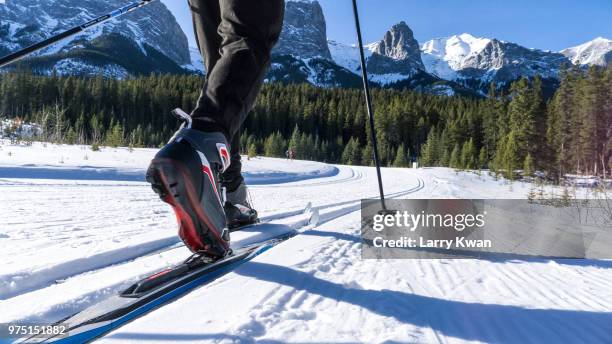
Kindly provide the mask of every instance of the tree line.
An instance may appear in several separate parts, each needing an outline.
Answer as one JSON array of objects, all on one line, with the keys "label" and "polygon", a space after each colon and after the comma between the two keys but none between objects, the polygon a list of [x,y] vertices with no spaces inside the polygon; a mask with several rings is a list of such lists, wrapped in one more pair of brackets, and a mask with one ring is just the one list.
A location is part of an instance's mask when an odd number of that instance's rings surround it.
[{"label": "tree line", "polygon": [[[551,99],[545,99],[542,93],[542,83],[539,78],[518,80],[504,91],[492,84],[485,98],[428,95],[407,90],[374,89],[373,96],[379,152],[383,165],[403,167],[416,160],[425,166],[447,166],[460,169],[489,168],[512,178],[519,169],[524,175],[544,170],[553,179],[569,172],[609,176],[612,162],[612,67],[602,68],[593,67],[587,70],[575,68],[561,72],[559,88]],[[92,78],[52,76],[38,76],[26,73],[6,73],[0,75],[0,117],[18,118],[43,125],[46,139],[100,145],[128,145],[136,147],[154,147],[162,145],[177,129],[178,123],[169,113],[175,107],[191,110],[197,99],[203,81],[201,77],[188,75],[155,75],[120,80],[97,77]],[[369,125],[360,89],[320,88],[305,84],[265,84],[242,130],[241,149],[247,154],[283,157],[291,146],[296,158],[357,165],[373,165]]]}]

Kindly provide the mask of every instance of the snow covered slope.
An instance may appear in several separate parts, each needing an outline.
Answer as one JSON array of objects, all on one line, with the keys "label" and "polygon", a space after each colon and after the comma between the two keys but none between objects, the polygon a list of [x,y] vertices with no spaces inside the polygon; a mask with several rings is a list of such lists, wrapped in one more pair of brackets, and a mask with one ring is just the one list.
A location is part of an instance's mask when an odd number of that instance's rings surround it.
[{"label": "snow covered slope", "polygon": [[190,63],[183,65],[184,68],[193,72],[198,73],[204,74],[205,72],[204,62],[201,54],[198,48],[196,47],[189,47],[190,57]]},{"label": "snow covered slope", "polygon": [[[361,69],[360,65],[360,61],[359,48],[355,45],[351,45],[345,44],[332,40],[328,40],[328,44],[331,54],[332,58],[334,62],[343,67],[359,75]],[[366,45],[364,51],[366,59],[372,55],[376,43]]]},{"label": "snow covered slope", "polygon": [[[63,41],[43,50],[35,58],[22,62],[32,69],[42,73],[50,73],[55,68],[60,74],[77,75],[96,75],[103,72],[110,77],[124,77],[128,74],[148,74],[152,72],[184,72],[181,66],[190,64],[190,60],[187,39],[173,15],[162,2],[155,2],[135,12],[130,13]],[[28,0],[7,1],[0,9],[0,55],[4,55],[33,44],[126,5],[124,0],[95,1],[91,0],[52,0],[48,1]]]},{"label": "snow covered slope", "polygon": [[491,40],[487,38],[478,38],[464,32],[463,34],[429,40],[421,45],[422,58],[426,68],[429,72],[441,78],[451,80],[457,78],[457,71],[465,68],[465,61],[469,56],[477,54],[481,52]]},{"label": "snow covered slope", "polygon": [[[253,200],[264,219],[284,219],[310,201],[321,213],[320,224],[213,282],[105,336],[100,343],[312,342],[442,342],[446,343],[501,342],[610,343],[612,339],[612,265],[609,261],[591,260],[361,260],[359,199],[378,194],[374,168],[325,165],[320,163],[257,158],[243,161]],[[5,141],[0,144],[0,307],[0,323],[18,320],[53,321],[107,298],[137,278],[183,260],[189,254],[178,242],[174,216],[142,180],[145,167],[156,150],[118,148],[92,152],[88,147],[48,145],[14,146]],[[383,175],[387,197],[414,198],[524,198],[531,186],[526,183],[509,184],[489,177],[442,168],[412,169],[384,168]]]},{"label": "snow covered slope", "polygon": [[565,49],[559,52],[569,58],[574,64],[583,65],[591,65],[606,66],[612,59],[612,40],[601,37],[598,37],[590,41],[577,46]]}]

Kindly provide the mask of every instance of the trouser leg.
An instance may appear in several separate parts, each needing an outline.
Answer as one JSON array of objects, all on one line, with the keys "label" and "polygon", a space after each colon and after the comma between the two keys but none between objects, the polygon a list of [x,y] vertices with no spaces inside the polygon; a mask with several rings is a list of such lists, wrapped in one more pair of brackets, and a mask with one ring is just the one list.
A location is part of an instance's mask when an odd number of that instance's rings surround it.
[{"label": "trouser leg", "polygon": [[220,51],[222,39],[218,32],[218,29],[221,23],[221,12],[219,4],[219,0],[189,0],[189,4],[191,11],[194,30],[196,41],[204,62],[206,71],[212,70],[220,57]]},{"label": "trouser leg", "polygon": [[[269,65],[270,53],[281,32],[284,12],[284,0],[220,0],[219,5],[221,21],[217,31],[221,38],[220,55],[215,64],[207,72],[207,77],[196,108],[192,113],[195,128],[207,131],[221,131],[232,141],[251,108],[260,89]],[[208,1],[192,0],[192,4],[199,5]],[[207,38],[211,32],[203,32]],[[207,31],[203,23],[203,31]]]},{"label": "trouser leg", "polygon": [[223,174],[221,179],[222,181],[222,185],[226,188],[227,192],[232,192],[238,188],[240,184],[244,181],[241,171],[242,163],[241,165],[240,146],[240,131],[237,131],[234,135],[230,143],[231,149],[230,148],[231,159],[231,163],[227,170]]},{"label": "trouser leg", "polygon": [[[220,52],[222,40],[221,35],[217,32],[221,23],[221,13],[219,4],[219,0],[190,0],[189,3],[192,14],[193,24],[196,41],[204,62],[206,71],[212,71],[214,67],[221,56]],[[231,164],[222,176],[221,180],[224,187],[231,191],[238,187],[243,180],[241,173],[240,142],[240,135],[238,131],[230,142]]]}]

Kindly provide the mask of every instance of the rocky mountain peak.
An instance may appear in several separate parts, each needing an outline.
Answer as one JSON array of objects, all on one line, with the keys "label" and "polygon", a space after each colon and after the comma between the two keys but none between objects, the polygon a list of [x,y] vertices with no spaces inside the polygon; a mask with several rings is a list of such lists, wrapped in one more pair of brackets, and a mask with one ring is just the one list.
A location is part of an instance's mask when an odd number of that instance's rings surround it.
[{"label": "rocky mountain peak", "polygon": [[373,51],[381,55],[397,60],[402,60],[420,57],[420,52],[419,45],[414,37],[413,32],[407,24],[403,20],[400,23],[393,25],[389,31],[388,30],[382,40],[374,47]]},{"label": "rocky mountain peak", "polygon": [[487,82],[491,81],[504,82],[515,80],[521,77],[533,77],[537,75],[546,78],[556,78],[560,69],[565,65],[569,65],[570,61],[565,57],[558,53],[526,48],[515,43],[501,41],[497,39],[492,39],[479,53],[468,56],[463,63],[463,68],[460,73],[463,78],[478,78]]},{"label": "rocky mountain peak", "polygon": [[278,43],[273,52],[280,55],[291,55],[303,58],[311,58],[318,57],[331,60],[331,54],[327,42],[326,23],[323,11],[318,1],[291,0],[286,2],[284,23],[282,32]]},{"label": "rocky mountain peak", "polygon": [[373,54],[368,60],[368,68],[372,73],[381,74],[390,74],[413,75],[425,69],[421,57],[419,43],[414,37],[413,33],[409,26],[403,21],[392,26],[385,34],[382,40],[374,44],[371,49]]}]

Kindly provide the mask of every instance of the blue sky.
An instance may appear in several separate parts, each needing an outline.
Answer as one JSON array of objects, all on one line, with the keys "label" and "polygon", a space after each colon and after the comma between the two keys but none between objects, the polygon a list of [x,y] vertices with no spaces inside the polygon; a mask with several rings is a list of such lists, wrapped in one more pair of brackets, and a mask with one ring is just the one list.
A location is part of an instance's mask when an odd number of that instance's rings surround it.
[{"label": "blue sky", "polygon": [[[365,42],[372,42],[380,39],[391,25],[403,20],[413,29],[416,38],[421,42],[434,38],[467,32],[477,36],[495,38],[518,43],[527,47],[556,51],[583,43],[599,36],[612,38],[612,0],[421,0],[358,0],[364,38]],[[320,0],[327,22],[328,38],[345,43],[352,43],[356,42],[350,0]],[[190,14],[186,0],[162,0],[171,9],[184,29],[192,45],[195,45],[192,32]]]}]

